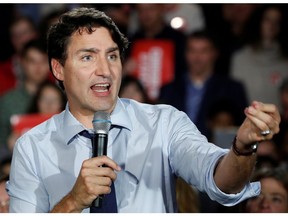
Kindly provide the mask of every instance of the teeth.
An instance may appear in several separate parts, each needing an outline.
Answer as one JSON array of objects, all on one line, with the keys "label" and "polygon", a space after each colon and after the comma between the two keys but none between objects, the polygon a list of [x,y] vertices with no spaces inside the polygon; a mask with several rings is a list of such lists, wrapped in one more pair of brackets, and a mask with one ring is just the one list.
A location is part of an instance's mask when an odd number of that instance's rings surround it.
[{"label": "teeth", "polygon": [[93,90],[100,93],[105,92],[107,92],[110,86],[110,84],[104,83],[106,84],[102,83],[100,84],[96,84],[93,86],[92,87]]},{"label": "teeth", "polygon": [[105,90],[94,90],[97,92],[104,92],[109,91],[107,89]]},{"label": "teeth", "polygon": [[94,86],[99,87],[109,87],[109,84],[97,84]]}]

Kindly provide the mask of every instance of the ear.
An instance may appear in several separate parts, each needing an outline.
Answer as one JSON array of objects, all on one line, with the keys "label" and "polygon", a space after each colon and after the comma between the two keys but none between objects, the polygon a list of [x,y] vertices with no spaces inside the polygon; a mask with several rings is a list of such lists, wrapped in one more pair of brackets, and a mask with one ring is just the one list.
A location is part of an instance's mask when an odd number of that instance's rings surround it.
[{"label": "ear", "polygon": [[53,75],[60,81],[64,81],[64,77],[63,68],[62,64],[57,60],[55,59],[51,59],[51,63]]}]

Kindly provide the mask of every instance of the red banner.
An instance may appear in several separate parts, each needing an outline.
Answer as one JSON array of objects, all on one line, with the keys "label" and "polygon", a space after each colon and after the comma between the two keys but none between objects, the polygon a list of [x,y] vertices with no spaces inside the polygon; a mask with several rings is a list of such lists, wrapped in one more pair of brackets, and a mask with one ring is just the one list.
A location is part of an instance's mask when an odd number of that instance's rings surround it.
[{"label": "red banner", "polygon": [[134,42],[132,50],[132,58],[136,61],[137,69],[131,74],[139,79],[147,90],[148,95],[151,100],[155,100],[158,98],[159,94],[160,87],[174,80],[174,45],[171,41],[167,40],[138,40]]},{"label": "red banner", "polygon": [[11,117],[11,121],[12,131],[17,133],[21,135],[35,126],[47,120],[53,116],[55,114],[20,114],[18,115],[14,115]]}]

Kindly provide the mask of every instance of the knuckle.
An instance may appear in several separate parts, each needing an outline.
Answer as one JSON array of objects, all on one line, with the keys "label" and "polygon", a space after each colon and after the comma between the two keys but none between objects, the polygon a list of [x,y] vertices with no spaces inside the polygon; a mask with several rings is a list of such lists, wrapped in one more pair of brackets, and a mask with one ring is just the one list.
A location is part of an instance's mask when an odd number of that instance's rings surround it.
[{"label": "knuckle", "polygon": [[94,187],[93,187],[90,185],[86,185],[86,189],[88,194],[94,194]]},{"label": "knuckle", "polygon": [[105,194],[109,194],[111,191],[111,190],[110,186],[107,186],[103,188],[103,190]]},{"label": "knuckle", "polygon": [[107,185],[111,186],[112,184],[112,180],[109,178],[107,178],[107,183],[106,181]]}]

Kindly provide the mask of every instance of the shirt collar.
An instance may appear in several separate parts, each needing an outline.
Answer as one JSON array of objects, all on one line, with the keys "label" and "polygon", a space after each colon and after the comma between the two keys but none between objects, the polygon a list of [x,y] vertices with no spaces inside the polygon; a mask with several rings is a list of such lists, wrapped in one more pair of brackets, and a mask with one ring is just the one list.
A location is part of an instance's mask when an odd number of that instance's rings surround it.
[{"label": "shirt collar", "polygon": [[112,126],[124,127],[125,128],[131,131],[132,129],[132,125],[131,120],[129,116],[129,114],[125,107],[125,106],[121,100],[121,99],[118,98],[116,105],[112,113],[111,114],[111,118]]},{"label": "shirt collar", "polygon": [[[64,114],[63,127],[63,132],[65,144],[69,145],[75,138],[77,134],[84,130],[89,130],[83,126],[72,114],[69,110],[69,106],[67,102]],[[132,125],[131,120],[127,111],[122,101],[118,98],[117,101],[116,105],[111,115],[111,118],[112,126],[121,127],[123,127],[131,131],[132,129]]]},{"label": "shirt collar", "polygon": [[67,103],[64,114],[63,127],[63,129],[65,144],[70,144],[78,133],[86,129],[72,114],[69,110],[69,104]]}]

